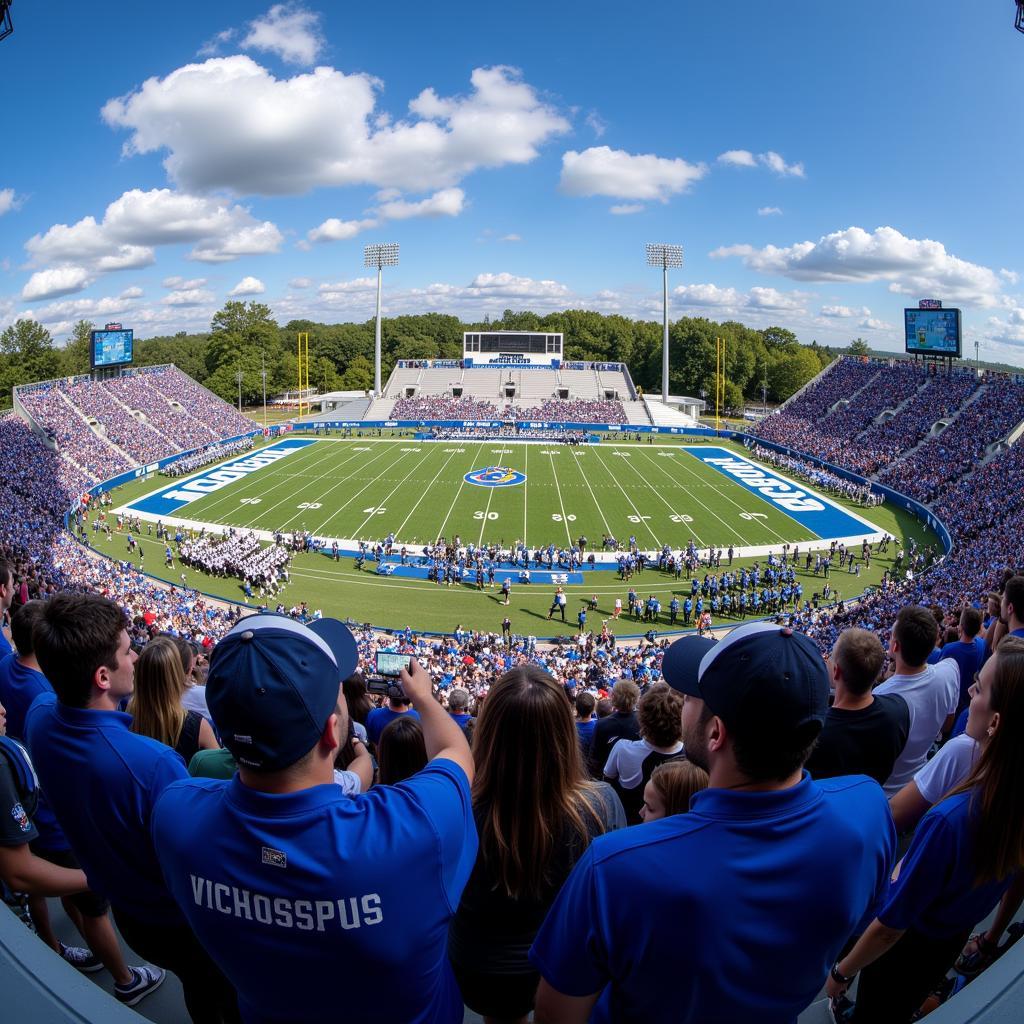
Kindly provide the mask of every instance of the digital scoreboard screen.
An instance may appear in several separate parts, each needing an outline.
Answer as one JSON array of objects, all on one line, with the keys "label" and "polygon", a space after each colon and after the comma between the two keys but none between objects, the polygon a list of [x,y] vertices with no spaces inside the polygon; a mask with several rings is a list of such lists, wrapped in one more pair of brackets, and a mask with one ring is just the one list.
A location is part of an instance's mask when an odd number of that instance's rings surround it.
[{"label": "digital scoreboard screen", "polygon": [[933,309],[905,308],[905,340],[907,353],[960,358],[962,349],[961,328],[961,311],[957,309]]},{"label": "digital scoreboard screen", "polygon": [[120,365],[133,362],[133,329],[118,329],[116,330],[99,330],[91,332],[91,367],[96,368]]}]

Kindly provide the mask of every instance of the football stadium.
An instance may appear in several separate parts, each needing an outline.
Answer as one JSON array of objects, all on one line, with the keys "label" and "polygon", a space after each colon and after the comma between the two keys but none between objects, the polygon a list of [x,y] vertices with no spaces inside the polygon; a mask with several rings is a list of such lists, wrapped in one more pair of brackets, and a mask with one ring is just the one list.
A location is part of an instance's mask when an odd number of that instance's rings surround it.
[{"label": "football stadium", "polygon": [[[720,246],[707,256],[801,283],[788,296],[769,286],[668,285],[684,264],[680,245],[645,244],[663,290],[622,309],[630,287],[575,305],[534,250],[528,276],[479,274],[470,288],[389,284],[400,257],[445,236],[442,218],[462,214],[469,170],[530,163],[543,138],[506,150],[498,143],[532,116],[558,135],[578,110],[544,98],[510,66],[475,70],[472,97],[420,93],[403,121],[378,112],[356,171],[267,144],[282,83],[289,130],[300,131],[327,82],[332,119],[383,82],[325,66],[324,15],[300,5],[276,5],[209,33],[193,61],[102,106],[104,122],[133,130],[121,160],[165,149],[169,189],[127,190],[105,212],[29,236],[20,310],[0,300],[0,604],[0,1003],[6,1020],[231,1024],[561,1022],[1011,1022],[1024,1002],[1024,616],[1024,368],[1017,363],[1017,272],[966,263],[933,241],[852,228],[814,243]],[[246,275],[214,309],[218,266],[279,251],[287,235],[224,195],[302,197],[355,184],[374,186],[362,220],[330,218],[291,242],[301,261],[333,244],[356,246],[369,277],[341,283],[302,274],[264,304],[264,282]],[[615,198],[611,220],[638,219],[709,174],[763,170],[788,185],[807,176],[774,151],[727,150],[709,167],[601,147],[563,154],[562,196]],[[210,277],[152,279],[102,300],[68,298],[112,273],[144,271],[160,247],[184,243]],[[438,159],[447,132],[460,155],[426,199],[402,178]],[[233,90],[268,114],[243,146]],[[831,287],[878,286],[888,322]],[[489,156],[469,159],[458,132],[486,123]],[[873,339],[820,344],[811,330],[852,332],[857,320]],[[202,131],[188,118],[222,101],[231,115]],[[521,236],[486,226],[475,245],[518,246]],[[0,188],[0,215],[19,215],[31,196]],[[629,183],[638,166],[665,178],[652,192]],[[0,0],[0,40],[13,34],[12,3]],[[609,127],[594,111],[580,118],[599,139]],[[307,71],[263,69],[266,54]],[[356,242],[394,229],[399,242]],[[600,188],[594,160],[614,167]],[[821,312],[807,320],[811,282]],[[759,207],[765,225],[784,209]]]}]

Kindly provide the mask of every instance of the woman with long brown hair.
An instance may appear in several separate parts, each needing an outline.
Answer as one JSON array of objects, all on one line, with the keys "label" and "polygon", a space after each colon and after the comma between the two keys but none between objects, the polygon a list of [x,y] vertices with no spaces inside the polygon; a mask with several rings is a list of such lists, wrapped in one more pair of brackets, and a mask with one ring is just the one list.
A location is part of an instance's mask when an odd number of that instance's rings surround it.
[{"label": "woman with long brown hair", "polygon": [[131,730],[154,739],[176,750],[187,764],[199,749],[216,749],[219,745],[210,725],[198,711],[186,709],[181,702],[187,688],[181,657],[175,644],[166,638],[159,637],[149,641],[135,663],[134,691],[127,709],[132,718]]},{"label": "woman with long brown hair", "polygon": [[532,1008],[539,977],[528,962],[527,953],[552,901],[574,865],[595,836],[626,824],[619,798],[607,784],[590,782],[585,771],[571,706],[562,686],[536,665],[522,665],[504,674],[491,688],[476,720],[473,749],[476,772],[472,793],[480,843],[477,861],[449,931],[449,955],[466,1004],[489,1022],[525,1021]]},{"label": "woman with long brown hair", "polygon": [[1024,807],[1018,790],[1024,774],[1024,639],[1006,636],[984,666],[971,689],[967,731],[983,748],[969,776],[924,816],[906,854],[893,873],[893,881],[881,910],[850,952],[834,965],[828,985],[829,995],[837,999],[862,969],[853,1021],[883,1024],[907,1022],[953,964],[972,927],[986,917],[1024,868]]}]

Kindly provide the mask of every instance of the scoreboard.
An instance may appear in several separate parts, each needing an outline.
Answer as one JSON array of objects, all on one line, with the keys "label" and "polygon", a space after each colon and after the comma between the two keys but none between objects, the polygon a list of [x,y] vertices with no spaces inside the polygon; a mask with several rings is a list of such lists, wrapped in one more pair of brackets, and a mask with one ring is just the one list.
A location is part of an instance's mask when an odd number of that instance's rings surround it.
[{"label": "scoreboard", "polygon": [[904,310],[905,316],[906,353],[960,358],[962,349],[961,328],[961,313],[960,309],[908,308]]},{"label": "scoreboard", "polygon": [[90,361],[93,369],[130,364],[133,359],[133,329],[105,329],[91,332]]}]

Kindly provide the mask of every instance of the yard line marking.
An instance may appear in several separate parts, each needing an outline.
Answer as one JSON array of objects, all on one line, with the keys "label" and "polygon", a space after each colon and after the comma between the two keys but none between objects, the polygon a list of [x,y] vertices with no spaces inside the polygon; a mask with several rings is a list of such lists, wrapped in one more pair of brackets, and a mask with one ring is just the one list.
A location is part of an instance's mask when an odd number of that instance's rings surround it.
[{"label": "yard line marking", "polygon": [[608,474],[612,481],[618,488],[634,511],[639,520],[638,525],[644,527],[654,540],[658,549],[662,548],[662,544],[657,535],[648,524],[648,519],[645,519],[640,511],[630,498],[611,470],[598,453],[597,447],[594,450],[598,461]]},{"label": "yard line marking", "polygon": [[579,456],[583,452],[573,448],[574,461],[579,471],[603,522],[608,536],[614,536],[614,532],[611,528],[604,515],[603,510],[594,493],[586,474],[581,466]]},{"label": "yard line marking", "polygon": [[553,455],[549,454],[548,456],[551,467],[552,475],[554,479],[562,514],[562,519],[566,532],[568,545],[572,548],[572,541],[560,487],[553,460]]},{"label": "yard line marking", "polygon": [[448,458],[428,485],[424,488],[423,492],[420,496],[396,531],[396,537],[400,539],[405,526],[416,510],[430,491],[437,480],[444,471],[455,456],[455,455],[464,450],[457,449],[453,449]]},{"label": "yard line marking", "polygon": [[524,498],[524,507],[523,511],[524,517],[524,523],[522,543],[525,547],[527,544],[527,500],[529,484],[528,463],[528,452],[531,445],[524,445],[524,474],[527,478],[523,486]]},{"label": "yard line marking", "polygon": [[477,543],[478,548],[482,546],[484,530],[487,524],[487,517],[489,512],[492,499],[497,488],[491,486],[486,506]]},{"label": "yard line marking", "polygon": [[[452,503],[439,529],[435,540],[435,544],[443,536],[443,532],[458,499],[466,482],[464,474]],[[474,456],[474,461],[478,459],[486,442],[479,442],[477,451]]]}]

